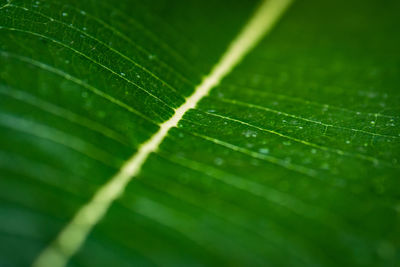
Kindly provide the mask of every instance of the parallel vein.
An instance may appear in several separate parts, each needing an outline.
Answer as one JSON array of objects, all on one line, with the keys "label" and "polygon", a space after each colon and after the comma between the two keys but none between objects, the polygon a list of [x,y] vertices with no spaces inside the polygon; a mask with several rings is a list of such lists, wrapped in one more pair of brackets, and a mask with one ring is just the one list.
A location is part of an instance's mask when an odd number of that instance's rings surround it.
[{"label": "parallel vein", "polygon": [[173,116],[161,125],[159,129],[149,140],[142,144],[137,153],[127,160],[116,175],[114,176],[96,192],[92,199],[81,208],[53,242],[39,256],[33,266],[37,267],[48,266],[65,266],[68,261],[78,250],[83,243],[93,227],[99,222],[106,213],[111,204],[121,195],[131,179],[139,173],[141,168],[150,154],[156,151],[168,133],[170,129],[177,126],[179,122],[187,111],[195,107],[200,100],[207,96],[212,88],[218,85],[225,76],[230,73],[235,66],[240,63],[244,56],[254,48],[263,37],[266,34],[270,31],[279,18],[292,1],[290,0],[264,0],[253,16],[251,17],[237,37],[233,40],[228,48],[208,75],[204,77],[201,83],[195,88],[194,93],[185,100],[184,104],[177,108]]}]

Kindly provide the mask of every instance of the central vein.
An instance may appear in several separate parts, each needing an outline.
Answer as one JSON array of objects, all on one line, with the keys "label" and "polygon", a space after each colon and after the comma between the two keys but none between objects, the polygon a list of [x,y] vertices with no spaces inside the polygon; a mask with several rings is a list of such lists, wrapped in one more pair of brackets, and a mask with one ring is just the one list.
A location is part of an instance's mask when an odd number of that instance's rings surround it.
[{"label": "central vein", "polygon": [[140,172],[141,168],[151,153],[156,151],[167,135],[170,129],[177,126],[179,122],[187,111],[196,107],[199,101],[208,95],[211,89],[218,85],[225,76],[230,73],[235,66],[240,63],[247,53],[251,51],[258,43],[272,28],[279,18],[290,4],[293,0],[264,0],[254,14],[246,24],[239,34],[231,43],[217,64],[213,67],[211,71],[194,90],[193,94],[186,99],[185,103],[175,110],[174,115],[168,120],[160,125],[159,130],[148,140],[140,146],[138,151],[128,159],[120,169],[107,183],[100,187],[89,202],[82,206],[69,223],[65,226],[57,237],[39,256],[33,265],[35,267],[51,267],[65,266],[70,258],[75,254],[84,242],[92,229],[104,216],[113,202],[121,195],[129,182]]}]

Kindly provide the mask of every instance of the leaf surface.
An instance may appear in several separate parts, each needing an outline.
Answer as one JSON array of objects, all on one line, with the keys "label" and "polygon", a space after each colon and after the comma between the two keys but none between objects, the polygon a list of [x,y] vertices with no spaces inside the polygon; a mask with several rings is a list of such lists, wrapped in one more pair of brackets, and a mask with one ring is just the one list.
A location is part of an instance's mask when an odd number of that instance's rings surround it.
[{"label": "leaf surface", "polygon": [[[399,259],[399,220],[400,92],[398,14],[400,6],[396,1],[361,0],[332,2],[308,0],[295,2],[257,46],[250,50],[220,82],[164,136],[156,150],[145,159],[138,172],[123,190],[123,194],[106,208],[105,216],[96,221],[75,253],[65,258],[70,266],[233,265],[248,266],[395,266]],[[57,238],[79,212],[122,168],[160,128],[204,81],[260,7],[256,1],[127,1],[41,1],[15,0],[0,3],[0,266],[31,265],[49,246],[68,256]]]}]

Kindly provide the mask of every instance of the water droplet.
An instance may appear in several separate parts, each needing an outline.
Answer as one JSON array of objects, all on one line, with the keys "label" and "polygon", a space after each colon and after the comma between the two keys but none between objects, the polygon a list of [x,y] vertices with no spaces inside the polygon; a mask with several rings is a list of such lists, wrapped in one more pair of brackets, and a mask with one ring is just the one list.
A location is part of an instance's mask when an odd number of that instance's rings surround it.
[{"label": "water droplet", "polygon": [[318,153],[317,152],[317,150],[313,148],[312,150],[311,148],[311,153],[314,154]]},{"label": "water droplet", "polygon": [[85,31],[88,29],[85,27],[83,27],[82,30]]},{"label": "water droplet", "polygon": [[149,60],[153,60],[155,57],[155,55],[151,54],[149,55],[148,56]]},{"label": "water droplet", "polygon": [[271,151],[267,148],[260,148],[259,151],[260,153],[265,154],[269,154],[269,151]]},{"label": "water droplet", "polygon": [[120,74],[121,76],[125,76],[126,74],[122,72]]},{"label": "water droplet", "polygon": [[68,13],[64,12],[62,14],[63,18],[64,17],[68,16]]},{"label": "water droplet", "polygon": [[351,142],[348,140],[345,141],[346,144],[350,144]]},{"label": "water droplet", "polygon": [[371,125],[375,125],[375,121],[371,121],[371,123],[370,121]]},{"label": "water droplet", "polygon": [[360,115],[362,113],[360,112],[356,112],[357,115]]},{"label": "water droplet", "polygon": [[210,109],[208,110],[207,111],[207,112],[212,113],[216,112],[215,111],[214,109]]},{"label": "water droplet", "polygon": [[136,76],[139,80],[141,78],[139,74],[136,75]]},{"label": "water droplet", "polygon": [[243,135],[247,138],[252,137],[256,137],[257,135],[257,133],[253,131],[249,130],[247,130],[243,132]]},{"label": "water droplet", "polygon": [[224,162],[225,161],[221,158],[218,157],[214,159],[214,163],[219,166],[221,166]]},{"label": "water droplet", "polygon": [[292,145],[291,144],[291,142],[289,141],[285,141],[284,140],[283,145],[288,146]]},{"label": "water droplet", "polygon": [[284,123],[288,122],[286,120],[282,120],[283,124]]},{"label": "water droplet", "polygon": [[86,12],[82,10],[79,12],[83,15],[86,15]]},{"label": "water droplet", "polygon": [[69,60],[65,60],[65,63],[68,64],[71,62]]},{"label": "water droplet", "polygon": [[377,93],[373,92],[368,92],[367,95],[367,97],[373,99],[371,98],[376,98],[377,97]]},{"label": "water droplet", "polygon": [[253,148],[254,146],[255,145],[251,143],[247,143],[246,146],[248,148]]},{"label": "water droplet", "polygon": [[303,129],[303,127],[301,126],[297,127],[300,129]]}]

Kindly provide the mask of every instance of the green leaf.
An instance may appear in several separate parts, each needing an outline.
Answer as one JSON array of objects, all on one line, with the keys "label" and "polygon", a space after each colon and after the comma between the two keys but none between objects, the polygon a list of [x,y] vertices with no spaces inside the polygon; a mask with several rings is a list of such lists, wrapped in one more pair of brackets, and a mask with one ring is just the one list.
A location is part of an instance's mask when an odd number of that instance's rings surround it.
[{"label": "green leaf", "polygon": [[314,0],[216,1],[153,1],[0,0],[0,266],[100,266],[203,265],[262,266],[395,266],[400,260],[400,126],[400,37],[398,33],[400,1],[359,0],[327,2]]}]

